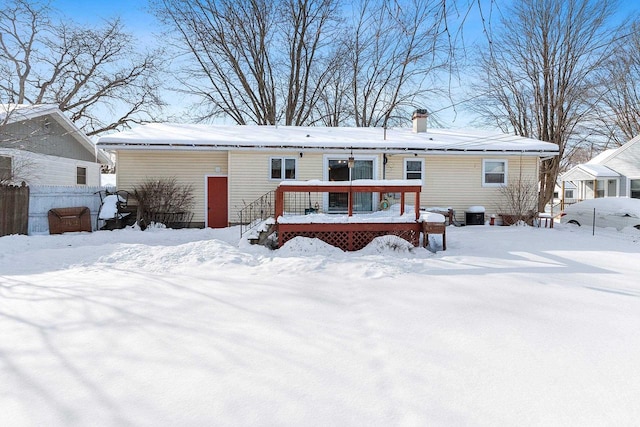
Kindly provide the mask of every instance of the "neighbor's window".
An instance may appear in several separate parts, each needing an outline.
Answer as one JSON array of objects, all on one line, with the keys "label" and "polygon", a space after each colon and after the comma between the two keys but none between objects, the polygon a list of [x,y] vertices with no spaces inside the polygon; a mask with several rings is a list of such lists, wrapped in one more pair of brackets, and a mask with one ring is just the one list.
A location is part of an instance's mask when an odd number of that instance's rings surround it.
[{"label": "neighbor's window", "polygon": [[505,185],[507,182],[507,160],[483,160],[483,186],[496,186]]},{"label": "neighbor's window", "polygon": [[640,199],[640,179],[633,179],[631,180],[630,181],[630,197],[632,198],[636,198]]},{"label": "neighbor's window", "polygon": [[7,156],[0,156],[0,182],[11,179],[12,171],[12,158]]},{"label": "neighbor's window", "polygon": [[597,180],[596,185],[596,189],[594,197],[597,198],[602,198],[606,196],[605,191],[605,180]]},{"label": "neighbor's window", "polygon": [[405,179],[416,179],[423,180],[424,161],[422,160],[409,159],[405,159],[404,166],[404,173]]},{"label": "neighbor's window", "polygon": [[607,181],[607,197],[617,197],[617,180],[615,179],[611,179]]},{"label": "neighbor's window", "polygon": [[574,199],[574,190],[572,189],[565,189],[565,198],[568,199]]},{"label": "neighbor's window", "polygon": [[84,167],[77,167],[77,184],[80,185],[86,185],[87,183],[87,169]]},{"label": "neighbor's window", "polygon": [[296,179],[296,158],[270,158],[271,169],[270,178],[276,180],[292,180]]}]

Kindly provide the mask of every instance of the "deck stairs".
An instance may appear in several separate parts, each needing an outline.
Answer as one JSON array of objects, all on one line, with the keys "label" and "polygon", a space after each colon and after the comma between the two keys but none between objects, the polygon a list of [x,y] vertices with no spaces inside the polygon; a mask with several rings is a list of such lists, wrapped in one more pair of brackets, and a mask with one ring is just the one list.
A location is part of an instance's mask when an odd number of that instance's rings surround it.
[{"label": "deck stairs", "polygon": [[274,217],[275,213],[275,191],[270,191],[248,204],[239,211],[239,216],[241,232],[241,237],[246,236],[252,244],[266,244],[269,238],[275,231],[275,226],[269,219]]},{"label": "deck stairs", "polygon": [[273,241],[270,238],[275,231],[276,231],[275,224],[269,224],[265,223],[262,229],[257,229],[253,230],[248,236],[248,241],[252,244],[257,244],[265,246],[271,246]]}]

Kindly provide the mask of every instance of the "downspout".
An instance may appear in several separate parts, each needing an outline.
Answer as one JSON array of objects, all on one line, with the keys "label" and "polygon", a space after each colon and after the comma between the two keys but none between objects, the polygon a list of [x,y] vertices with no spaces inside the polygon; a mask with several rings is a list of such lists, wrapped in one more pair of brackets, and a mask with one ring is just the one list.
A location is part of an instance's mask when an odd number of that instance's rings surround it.
[{"label": "downspout", "polygon": [[385,180],[386,178],[386,167],[388,160],[387,154],[385,153],[383,153],[383,162],[382,179]]}]

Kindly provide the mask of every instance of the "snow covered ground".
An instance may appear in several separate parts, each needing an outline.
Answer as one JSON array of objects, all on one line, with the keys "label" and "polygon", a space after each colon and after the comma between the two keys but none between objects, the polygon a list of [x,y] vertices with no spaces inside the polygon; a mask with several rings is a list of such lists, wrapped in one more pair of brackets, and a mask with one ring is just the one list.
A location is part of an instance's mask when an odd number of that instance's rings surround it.
[{"label": "snow covered ground", "polygon": [[341,426],[506,425],[637,425],[640,415],[640,230],[599,229],[593,237],[590,230],[558,225],[554,229],[486,226],[448,227],[447,250],[434,253],[422,248],[410,249],[394,239],[381,239],[359,252],[344,253],[317,240],[295,239],[276,252],[240,242],[238,228],[218,230],[124,230],[51,236],[7,236],[0,239],[0,426],[229,426],[252,425]]}]

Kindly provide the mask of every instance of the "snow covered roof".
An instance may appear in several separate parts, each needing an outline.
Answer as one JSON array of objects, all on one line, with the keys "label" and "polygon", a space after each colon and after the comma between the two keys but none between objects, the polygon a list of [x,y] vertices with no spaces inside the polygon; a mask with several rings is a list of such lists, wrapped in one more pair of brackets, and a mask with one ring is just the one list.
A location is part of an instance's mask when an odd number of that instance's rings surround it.
[{"label": "snow covered roof", "polygon": [[620,174],[609,168],[603,165],[598,164],[584,163],[576,166],[563,174],[560,178],[563,181],[576,181],[591,180],[601,178],[612,178],[619,177]]},{"label": "snow covered roof", "polygon": [[587,164],[600,164],[607,159],[618,150],[616,149],[608,149],[597,155],[587,162]]},{"label": "snow covered roof", "polygon": [[585,171],[594,177],[619,177],[620,174],[605,166],[598,164],[585,163],[587,164],[578,165],[578,167]]},{"label": "snow covered roof", "polygon": [[553,156],[558,154],[558,147],[554,144],[517,136],[479,131],[468,131],[432,129],[422,133],[415,133],[409,128],[394,128],[385,130],[381,128],[331,127],[255,126],[230,126],[195,124],[154,123],[140,126],[134,129],[100,137],[97,144],[99,148],[110,150],[144,149],[153,150],[252,150],[260,149],[281,150],[320,151],[337,150],[370,151],[396,153],[400,152],[454,154],[476,154],[480,152],[486,153]]},{"label": "snow covered roof", "polygon": [[0,104],[0,123],[9,124],[33,119],[39,117],[50,115],[71,135],[86,149],[92,153],[96,153],[100,163],[105,164],[112,164],[111,160],[107,154],[101,151],[96,151],[96,146],[86,134],[80,129],[54,104],[36,104],[32,105],[26,104]]},{"label": "snow covered roof", "polygon": [[0,104],[0,122],[13,123],[55,113],[59,108],[53,104],[37,104],[33,105],[25,104]]}]

